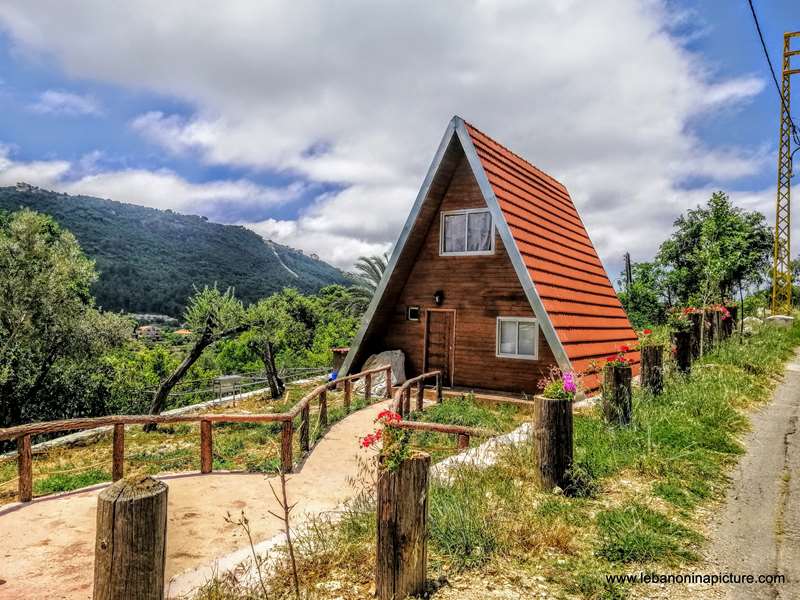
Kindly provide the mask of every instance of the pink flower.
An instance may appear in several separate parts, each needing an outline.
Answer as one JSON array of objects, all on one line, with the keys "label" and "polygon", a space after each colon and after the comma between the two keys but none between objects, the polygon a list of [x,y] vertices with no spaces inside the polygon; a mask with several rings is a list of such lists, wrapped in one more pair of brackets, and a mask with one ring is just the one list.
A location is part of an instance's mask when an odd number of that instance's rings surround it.
[{"label": "pink flower", "polygon": [[578,390],[572,373],[570,372],[565,372],[562,377],[563,383],[563,387],[564,391],[570,393],[574,393]]}]

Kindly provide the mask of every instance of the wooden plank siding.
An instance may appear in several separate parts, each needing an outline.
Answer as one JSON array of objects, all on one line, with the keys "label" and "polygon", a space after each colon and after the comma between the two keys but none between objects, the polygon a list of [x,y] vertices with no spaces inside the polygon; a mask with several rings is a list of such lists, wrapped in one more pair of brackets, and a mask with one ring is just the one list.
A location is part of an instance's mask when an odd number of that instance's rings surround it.
[{"label": "wooden plank siding", "polygon": [[[383,325],[372,333],[369,345],[376,350],[375,339],[382,340],[383,349],[402,349],[406,356],[406,371],[408,378],[421,374],[424,368],[425,321],[427,309],[455,309],[455,327],[453,385],[516,392],[536,393],[538,380],[555,364],[555,359],[540,329],[538,343],[539,361],[496,357],[496,320],[498,316],[534,317],[533,312],[499,235],[495,232],[495,250],[493,255],[469,256],[439,256],[440,216],[442,211],[486,207],[485,202],[473,174],[462,155],[442,200],[435,209],[417,253],[403,256],[396,272],[407,273]],[[420,321],[407,321],[406,312],[407,306],[419,306],[422,311]],[[433,295],[438,289],[444,292],[444,301],[440,308],[434,304]]]}]

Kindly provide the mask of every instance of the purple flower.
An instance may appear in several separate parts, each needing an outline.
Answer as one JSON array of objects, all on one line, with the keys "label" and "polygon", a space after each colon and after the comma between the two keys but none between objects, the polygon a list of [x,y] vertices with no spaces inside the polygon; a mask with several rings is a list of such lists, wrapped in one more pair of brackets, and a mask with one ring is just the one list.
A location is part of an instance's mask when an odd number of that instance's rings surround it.
[{"label": "purple flower", "polygon": [[563,388],[565,392],[572,393],[576,393],[577,389],[572,373],[567,372],[562,375],[563,384]]}]

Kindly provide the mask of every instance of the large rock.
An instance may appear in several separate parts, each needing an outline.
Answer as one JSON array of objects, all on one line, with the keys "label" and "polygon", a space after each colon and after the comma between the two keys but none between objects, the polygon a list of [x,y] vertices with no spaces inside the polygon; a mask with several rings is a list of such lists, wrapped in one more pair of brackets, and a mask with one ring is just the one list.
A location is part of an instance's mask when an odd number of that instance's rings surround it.
[{"label": "large rock", "polygon": [[[401,350],[389,350],[369,357],[364,364],[361,371],[365,371],[385,366],[390,365],[392,370],[392,386],[400,385],[406,381],[404,362],[405,359],[404,354]],[[385,390],[385,377],[384,373],[379,373],[372,376],[373,396],[379,396],[383,394]],[[364,387],[364,380],[360,379],[355,383],[354,388],[355,392],[363,395]]]},{"label": "large rock", "polygon": [[762,326],[763,328],[764,322],[760,318],[752,316],[744,317],[743,324],[743,334],[750,335],[759,331]]}]

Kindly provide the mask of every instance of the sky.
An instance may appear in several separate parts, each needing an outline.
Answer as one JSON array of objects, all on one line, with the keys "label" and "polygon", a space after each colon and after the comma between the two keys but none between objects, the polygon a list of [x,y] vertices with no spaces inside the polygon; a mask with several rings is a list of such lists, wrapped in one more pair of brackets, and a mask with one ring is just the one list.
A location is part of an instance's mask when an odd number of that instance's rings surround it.
[{"label": "sky", "polygon": [[[566,184],[613,281],[627,251],[635,261],[650,260],[682,211],[705,202],[715,189],[727,192],[738,207],[762,211],[773,224],[779,101],[757,38],[746,0],[547,0],[340,2],[205,1],[5,0],[0,6],[0,186],[24,181],[53,190],[91,195],[207,217],[213,221],[241,224],[270,239],[302,249],[347,270],[359,256],[391,250],[450,118],[458,114]],[[796,0],[755,0],[774,65],[779,65],[783,31],[800,30],[800,13],[790,7]],[[791,107],[800,123],[800,101]]]}]

